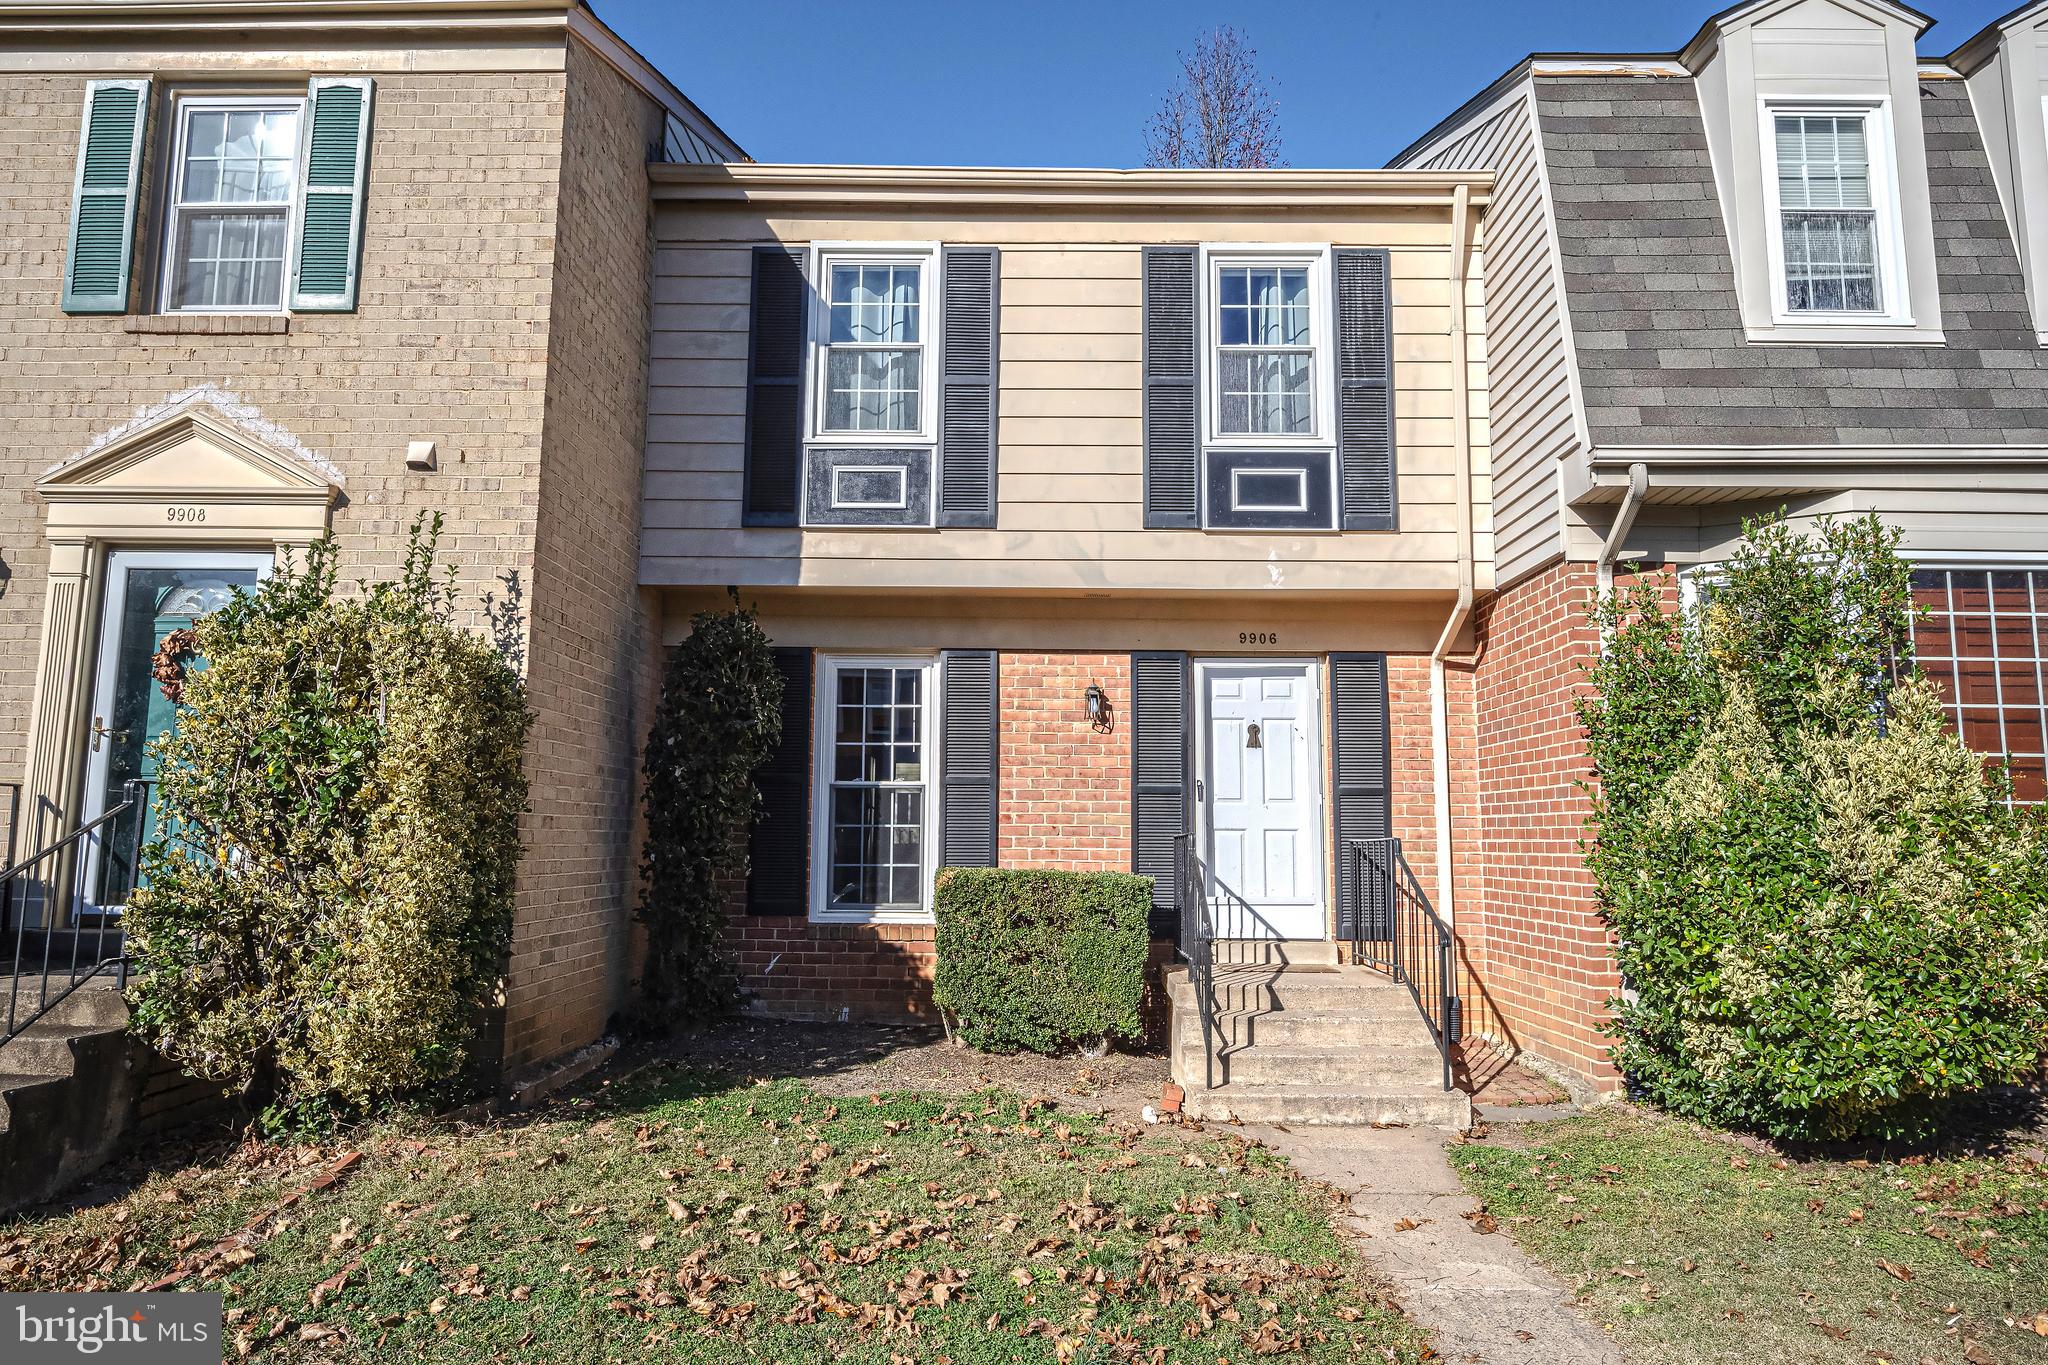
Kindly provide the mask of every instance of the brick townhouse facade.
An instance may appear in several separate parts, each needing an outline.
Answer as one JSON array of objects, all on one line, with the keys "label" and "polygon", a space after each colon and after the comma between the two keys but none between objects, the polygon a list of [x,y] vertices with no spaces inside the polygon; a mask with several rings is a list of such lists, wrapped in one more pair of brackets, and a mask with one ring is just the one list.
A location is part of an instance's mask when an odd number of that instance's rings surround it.
[{"label": "brick townhouse facade", "polygon": [[[26,846],[92,818],[136,764],[117,719],[157,634],[322,534],[367,572],[394,562],[414,515],[432,509],[479,628],[487,592],[522,605],[535,777],[500,1053],[508,1072],[544,1066],[598,1038],[631,989],[636,767],[665,651],[734,589],[761,613],[787,686],[782,745],[763,770],[750,878],[732,889],[729,943],[752,1009],[790,1018],[931,1018],[932,880],[944,865],[1130,870],[1154,877],[1155,992],[1179,1075],[1220,1115],[1458,1121],[1434,1073],[1454,1031],[1527,1055],[1587,1094],[1616,1087],[1600,1028],[1618,982],[1581,858],[1587,768],[1573,703],[1599,644],[1585,610],[1618,575],[1711,572],[1753,513],[1881,513],[1901,526],[1929,617],[1921,644],[1967,742],[2013,758],[2023,797],[2039,796],[2048,743],[2036,596],[2048,592],[2048,137],[2040,53],[2048,5],[2018,11],[1943,59],[1915,52],[1926,17],[1883,0],[1756,0],[1717,14],[1677,53],[1529,57],[1378,171],[1163,172],[756,164],[582,5],[557,1],[0,4],[0,483],[0,769]],[[1392,1002],[1368,967],[1448,923],[1448,980]],[[35,908],[60,925],[118,913],[119,879],[91,862]]]},{"label": "brick townhouse facade", "polygon": [[1486,226],[1496,596],[1481,607],[1477,659],[1482,895],[1458,928],[1514,1044],[1602,1088],[1616,1085],[1600,1028],[1618,981],[1575,844],[1584,832],[1586,759],[1572,704],[1600,644],[1583,611],[1616,576],[1669,571],[1681,585],[1727,556],[1746,517],[1784,509],[1795,522],[1875,511],[1900,530],[1924,616],[1915,641],[1922,666],[1946,688],[1962,740],[2010,763],[2019,799],[2043,798],[2042,568],[2048,547],[2048,292],[2048,138],[2041,57],[2048,7],[2027,4],[1939,58],[1915,51],[1930,17],[1880,0],[1756,0],[1717,13],[1677,52],[1537,55],[1524,60],[1393,159],[1398,168],[1490,168],[1497,177]]},{"label": "brick townhouse facade", "polygon": [[[331,533],[348,576],[390,572],[420,512],[444,517],[441,548],[468,623],[483,628],[486,596],[519,604],[532,707],[532,788],[500,1058],[508,1072],[551,1060],[601,1034],[627,986],[625,917],[636,868],[633,795],[655,624],[638,590],[633,530],[638,506],[651,239],[645,166],[652,154],[735,160],[739,148],[582,6],[524,0],[486,6],[311,3],[0,5],[0,703],[0,794],[18,849],[34,849],[115,802],[147,736],[121,729],[146,693],[154,637],[291,550]],[[94,863],[75,902],[44,905],[50,925],[93,924],[124,892]],[[150,592],[163,608],[154,636],[128,640],[110,624]]]}]

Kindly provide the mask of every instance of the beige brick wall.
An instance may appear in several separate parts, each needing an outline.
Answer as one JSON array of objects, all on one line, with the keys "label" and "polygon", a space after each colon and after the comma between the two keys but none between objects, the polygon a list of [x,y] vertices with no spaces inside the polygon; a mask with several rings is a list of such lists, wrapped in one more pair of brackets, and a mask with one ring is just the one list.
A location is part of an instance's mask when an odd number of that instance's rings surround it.
[{"label": "beige brick wall", "polygon": [[[527,615],[533,708],[533,812],[527,822],[506,1033],[508,1066],[521,1066],[569,1049],[599,1034],[623,984],[623,912],[632,884],[632,782],[653,633],[635,580],[648,243],[644,159],[658,115],[618,74],[572,43],[568,72],[377,74],[359,309],[351,314],[295,314],[283,335],[137,334],[132,317],[67,317],[58,308],[84,84],[93,73],[0,77],[0,782],[22,776],[48,557],[35,477],[141,409],[200,382],[219,385],[341,469],[347,484],[332,519],[346,577],[385,575],[399,560],[410,520],[422,510],[443,513],[442,563],[455,567],[464,623],[482,628],[484,594],[516,600]],[[439,470],[409,473],[402,457],[414,438],[438,443]],[[158,70],[200,71],[219,57],[164,52]],[[153,286],[146,208],[137,276]],[[303,89],[306,72],[279,69],[278,87]]]},{"label": "beige brick wall", "polygon": [[534,707],[532,817],[508,1003],[506,1063],[514,1067],[545,1059],[597,1036],[623,1000],[637,853],[634,817],[638,750],[648,722],[647,677],[658,665],[655,629],[637,586],[638,523],[652,246],[645,167],[648,145],[660,135],[659,109],[609,67],[580,47],[571,48],[532,597],[529,677]]}]

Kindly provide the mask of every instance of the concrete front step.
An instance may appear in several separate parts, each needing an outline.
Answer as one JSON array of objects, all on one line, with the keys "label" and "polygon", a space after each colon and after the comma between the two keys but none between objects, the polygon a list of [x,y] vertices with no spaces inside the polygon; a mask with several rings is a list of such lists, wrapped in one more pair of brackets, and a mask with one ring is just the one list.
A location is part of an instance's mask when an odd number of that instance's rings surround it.
[{"label": "concrete front step", "polygon": [[[1261,1046],[1333,1050],[1373,1048],[1426,1041],[1419,1014],[1411,1002],[1364,1009],[1290,1009],[1226,1013],[1212,1018],[1210,1034],[1213,1045],[1222,1048]],[[1175,1002],[1175,1019],[1180,1022],[1175,1044],[1201,1045],[1200,1017],[1191,998]]]},{"label": "concrete front step", "polygon": [[1338,964],[1337,945],[1332,941],[1320,940],[1234,939],[1215,941],[1212,945],[1212,961],[1220,968],[1235,966],[1321,966],[1334,967]]},{"label": "concrete front step", "polygon": [[1470,1101],[1464,1094],[1443,1089],[1442,1059],[1408,988],[1362,966],[1276,964],[1219,966],[1210,977],[1213,1005],[1206,1034],[1198,989],[1184,968],[1168,974],[1172,1071],[1187,1093],[1184,1109],[1191,1117],[1310,1124],[1396,1123],[1466,1127],[1470,1121]]},{"label": "concrete front step", "polygon": [[72,1039],[84,1032],[99,1032],[104,1030],[82,1030],[77,1027],[44,1019],[31,1026],[22,1033],[0,1045],[0,1072],[58,1077],[70,1076],[74,1070],[75,1060],[71,1045]]},{"label": "concrete front step", "polygon": [[[38,1022],[60,1024],[82,1029],[125,1027],[129,1017],[128,1007],[112,972],[82,981],[70,995],[58,1001]],[[51,979],[46,996],[41,977],[24,976],[18,979],[0,974],[0,1026],[6,1023],[11,1006],[15,1019],[25,1018],[39,1008],[43,1000],[57,995],[67,984],[61,975]]]},{"label": "concrete front step", "polygon": [[1463,1092],[1419,1089],[1379,1092],[1364,1091],[1348,1086],[1249,1087],[1232,1085],[1209,1089],[1189,1088],[1182,1111],[1196,1120],[1335,1125],[1399,1124],[1464,1129],[1471,1125],[1470,1100]]},{"label": "concrete front step", "polygon": [[1367,1089],[1402,1089],[1442,1084],[1442,1058],[1435,1048],[1402,1043],[1354,1050],[1305,1050],[1256,1047],[1218,1051],[1214,1069],[1205,1068],[1200,1047],[1176,1046],[1173,1058],[1174,1071],[1203,1081],[1213,1077],[1213,1085],[1237,1084],[1286,1088],[1297,1085],[1355,1086]]}]

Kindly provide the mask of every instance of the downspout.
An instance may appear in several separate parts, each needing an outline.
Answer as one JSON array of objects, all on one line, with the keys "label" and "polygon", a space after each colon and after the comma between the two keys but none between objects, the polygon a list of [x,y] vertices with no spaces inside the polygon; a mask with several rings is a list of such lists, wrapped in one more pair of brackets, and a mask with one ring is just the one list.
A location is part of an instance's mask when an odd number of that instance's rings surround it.
[{"label": "downspout", "polygon": [[1449,334],[1453,376],[1451,391],[1457,515],[1457,599],[1431,656],[1432,766],[1438,911],[1447,923],[1454,923],[1453,830],[1450,787],[1446,658],[1471,615],[1474,602],[1474,521],[1470,419],[1469,364],[1465,319],[1469,245],[1470,191],[1462,183],[1453,190],[1449,273],[1450,301]]},{"label": "downspout", "polygon": [[1636,518],[1648,490],[1649,478],[1646,463],[1634,462],[1629,467],[1629,480],[1622,503],[1599,552],[1596,568],[1599,595],[1604,599],[1612,589],[1614,565]]}]

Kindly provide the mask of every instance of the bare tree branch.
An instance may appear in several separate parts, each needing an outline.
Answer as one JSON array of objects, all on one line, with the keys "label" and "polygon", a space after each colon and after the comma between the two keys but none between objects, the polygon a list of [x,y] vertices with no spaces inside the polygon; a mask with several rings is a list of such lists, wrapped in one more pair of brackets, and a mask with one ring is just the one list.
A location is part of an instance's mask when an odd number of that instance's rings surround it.
[{"label": "bare tree branch", "polygon": [[1183,72],[1144,129],[1147,166],[1169,168],[1266,168],[1283,166],[1277,103],[1270,85],[1257,68],[1257,52],[1241,31],[1227,25],[1199,34],[1192,50],[1177,53]]}]

